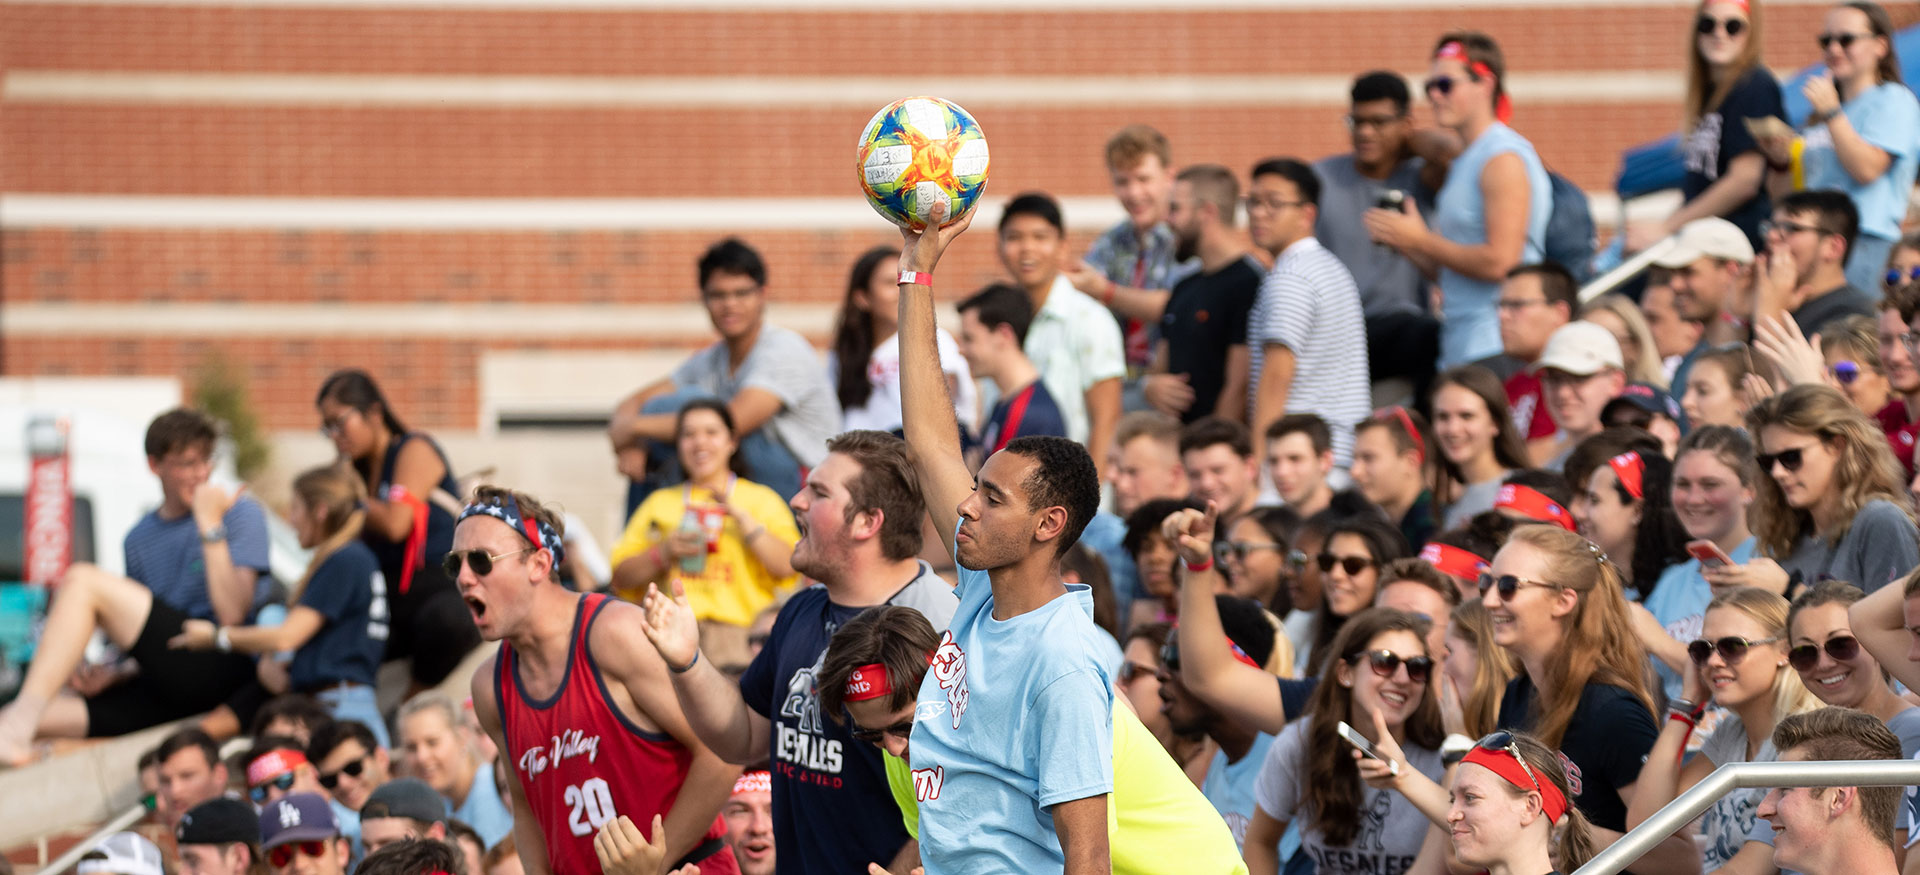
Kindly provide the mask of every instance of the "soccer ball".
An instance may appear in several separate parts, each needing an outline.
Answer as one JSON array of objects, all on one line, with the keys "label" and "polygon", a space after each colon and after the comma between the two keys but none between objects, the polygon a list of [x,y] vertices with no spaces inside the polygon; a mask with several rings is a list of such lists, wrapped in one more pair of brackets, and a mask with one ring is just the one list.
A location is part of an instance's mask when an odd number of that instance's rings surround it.
[{"label": "soccer ball", "polygon": [[925,227],[933,205],[941,200],[947,201],[949,221],[964,214],[979,198],[987,181],[989,161],[988,145],[977,121],[958,105],[938,97],[911,97],[889,104],[873,116],[861,134],[857,148],[857,168],[867,200],[876,212],[895,224],[919,231]]}]

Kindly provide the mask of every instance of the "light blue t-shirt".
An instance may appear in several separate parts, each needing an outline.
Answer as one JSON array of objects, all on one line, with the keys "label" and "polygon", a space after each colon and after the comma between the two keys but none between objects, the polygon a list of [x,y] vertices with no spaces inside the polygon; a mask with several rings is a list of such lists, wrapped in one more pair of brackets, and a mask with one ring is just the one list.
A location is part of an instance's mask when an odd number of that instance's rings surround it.
[{"label": "light blue t-shirt", "polygon": [[1864,141],[1888,153],[1893,160],[1887,172],[1865,184],[1855,181],[1840,164],[1827,124],[1805,130],[1802,160],[1807,190],[1830,189],[1846,191],[1859,211],[1859,232],[1886,240],[1897,240],[1920,162],[1920,103],[1911,90],[1899,83],[1885,82],[1847,101],[1840,109]]},{"label": "light blue t-shirt", "polygon": [[1138,598],[1151,597],[1140,588],[1136,564],[1123,545],[1126,532],[1126,522],[1114,513],[1100,512],[1087,524],[1078,541],[1095,552],[1106,563],[1115,600],[1118,619],[1124,633],[1127,625],[1132,603]]},{"label": "light blue t-shirt", "polygon": [[468,824],[478,833],[487,847],[491,847],[512,832],[513,817],[502,801],[495,782],[491,763],[480,762],[469,790],[463,802],[456,808],[449,803],[449,815]]},{"label": "light blue t-shirt", "polygon": [[1060,871],[1066,862],[1048,809],[1058,803],[1112,793],[1112,691],[1097,638],[1106,634],[1092,623],[1090,588],[1071,584],[1065,594],[1032,611],[1006,620],[994,619],[991,581],[986,573],[957,566],[959,604],[919,690],[910,747],[913,786],[918,802],[922,862],[928,875]]},{"label": "light blue t-shirt", "polygon": [[[1676,641],[1689,642],[1700,637],[1705,609],[1714,596],[1702,573],[1699,559],[1690,559],[1667,567],[1659,577],[1651,595],[1644,600],[1644,605]],[[1682,691],[1682,677],[1660,660],[1652,660],[1661,678],[1668,698],[1678,698]],[[1728,554],[1735,564],[1744,564],[1752,558],[1758,541],[1750,536]]]},{"label": "light blue t-shirt", "polygon": [[1257,806],[1255,788],[1269,749],[1275,738],[1273,734],[1259,733],[1245,755],[1235,762],[1229,763],[1223,750],[1214,755],[1201,787],[1202,794],[1219,811],[1229,828],[1237,845],[1243,848],[1246,829]]},{"label": "light blue t-shirt", "polygon": [[[1504,124],[1495,121],[1456,158],[1437,197],[1434,228],[1443,238],[1461,245],[1475,246],[1487,243],[1485,205],[1480,186],[1483,168],[1490,159],[1511,152],[1522,157],[1529,186],[1529,210],[1521,263],[1534,263],[1543,260],[1546,230],[1552,207],[1551,181],[1531,142]],[[1497,307],[1499,282],[1470,278],[1443,266],[1438,280],[1444,296],[1441,355],[1436,367],[1443,369],[1467,364],[1503,353]]]}]

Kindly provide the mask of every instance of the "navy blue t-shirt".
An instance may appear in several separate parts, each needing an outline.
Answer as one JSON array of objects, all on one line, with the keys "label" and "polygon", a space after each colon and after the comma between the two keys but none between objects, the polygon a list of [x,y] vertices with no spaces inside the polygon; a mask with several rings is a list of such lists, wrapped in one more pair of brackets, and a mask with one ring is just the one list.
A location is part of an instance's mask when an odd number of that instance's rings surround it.
[{"label": "navy blue t-shirt", "polygon": [[982,430],[980,443],[988,455],[998,451],[1014,438],[1037,435],[1066,436],[1067,431],[1063,416],[1055,400],[1040,380],[1035,380],[1025,388],[1001,398],[994,407]]},{"label": "navy blue t-shirt", "polygon": [[385,648],[388,631],[385,577],[373,552],[363,543],[354,539],[326,559],[314,573],[298,603],[319,612],[327,619],[319,632],[298,650],[289,668],[291,686],[295,691],[341,682],[372,685]]},{"label": "navy blue t-shirt", "polygon": [[[128,533],[124,542],[126,575],[150,589],[158,599],[194,619],[216,620],[208,593],[204,556],[199,530],[190,512],[172,520],[161,518],[157,509],[143,517]],[[234,567],[258,570],[263,582],[270,571],[268,533],[262,507],[249,496],[239,496],[223,518],[229,552]]]},{"label": "navy blue t-shirt", "polygon": [[[1574,797],[1573,802],[1596,826],[1620,832],[1626,831],[1627,809],[1617,790],[1634,783],[1659,735],[1659,726],[1645,704],[1625,688],[1588,682],[1568,724],[1559,751]],[[1524,672],[1508,683],[1497,716],[1497,728],[1534,732],[1534,686]]]},{"label": "navy blue t-shirt", "polygon": [[1168,346],[1168,373],[1186,375],[1193,392],[1193,402],[1180,418],[1188,424],[1211,414],[1227,379],[1227,360],[1231,346],[1247,344],[1248,318],[1266,272],[1263,266],[1249,255],[1235,260],[1212,274],[1194,273],[1174,284],[1160,323],[1161,336]]}]

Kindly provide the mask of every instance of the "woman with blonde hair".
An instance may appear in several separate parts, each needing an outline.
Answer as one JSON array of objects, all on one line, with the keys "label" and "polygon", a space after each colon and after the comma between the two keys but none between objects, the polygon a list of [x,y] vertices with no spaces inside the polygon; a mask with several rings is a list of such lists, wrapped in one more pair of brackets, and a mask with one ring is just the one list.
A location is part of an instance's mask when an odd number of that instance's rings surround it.
[{"label": "woman with blonde hair", "polygon": [[[1646,652],[1633,633],[1619,571],[1600,549],[1579,535],[1552,525],[1519,526],[1480,579],[1482,602],[1492,619],[1494,643],[1510,651],[1521,670],[1505,689],[1497,718],[1498,728],[1528,732],[1562,753],[1581,777],[1573,802],[1593,824],[1596,845],[1609,845],[1627,831],[1628,802],[1634,798],[1641,767],[1658,736],[1653,696],[1647,682]],[[1691,842],[1675,837],[1654,848],[1644,860],[1645,871],[1691,871],[1699,857]]]},{"label": "woman with blonde hair", "polygon": [[1750,574],[1753,584],[1777,592],[1795,579],[1804,585],[1831,579],[1852,581],[1870,593],[1920,565],[1920,529],[1916,529],[1898,464],[1882,432],[1838,391],[1825,386],[1797,385],[1757,405],[1747,416],[1748,430],[1758,438],[1760,475],[1751,516],[1762,554],[1779,562],[1768,576],[1785,575],[1781,581]]},{"label": "woman with blonde hair", "polygon": [[1578,318],[1604,327],[1614,336],[1622,351],[1624,370],[1630,382],[1650,385],[1665,391],[1669,384],[1663,368],[1663,360],[1659,353],[1650,328],[1638,304],[1623,295],[1615,293],[1601,296],[1587,303],[1581,310]]},{"label": "woman with blonde hair", "polygon": [[[1629,825],[1637,826],[1720,766],[1738,762],[1768,762],[1778,758],[1770,740],[1775,723],[1782,717],[1821,706],[1789,664],[1788,601],[1779,595],[1749,586],[1717,594],[1705,613],[1701,636],[1687,645],[1693,669],[1684,673],[1682,697],[1669,701],[1667,721],[1641,775],[1641,780],[1629,807]],[[1729,863],[1748,841],[1762,792],[1738,789],[1722,797],[1700,817],[1703,870],[1711,871]],[[1681,765],[1680,759],[1709,702],[1729,712],[1700,746],[1700,754]]]},{"label": "woman with blonde hair", "polygon": [[[271,693],[306,692],[327,706],[336,720],[351,719],[366,723],[382,746],[390,746],[386,726],[375,699],[373,684],[389,633],[386,579],[377,557],[360,537],[366,518],[361,481],[355,472],[341,465],[309,469],[294,480],[289,519],[302,547],[314,551],[308,567],[289,592],[287,617],[280,625],[219,627],[207,620],[190,619],[168,645],[180,649],[228,651],[262,655],[260,676]],[[289,651],[295,654],[283,669],[271,655]]]},{"label": "woman with blonde hair", "polygon": [[1893,391],[1880,351],[1877,322],[1871,316],[1851,316],[1830,325],[1820,334],[1821,350],[1828,378],[1867,417],[1876,417],[1893,400]]},{"label": "woman with blonde hair", "polygon": [[1480,601],[1471,600],[1454,607],[1448,624],[1444,655],[1441,696],[1442,715],[1449,733],[1479,738],[1495,729],[1503,691],[1517,672],[1508,651],[1494,643],[1494,631],[1491,615]]}]

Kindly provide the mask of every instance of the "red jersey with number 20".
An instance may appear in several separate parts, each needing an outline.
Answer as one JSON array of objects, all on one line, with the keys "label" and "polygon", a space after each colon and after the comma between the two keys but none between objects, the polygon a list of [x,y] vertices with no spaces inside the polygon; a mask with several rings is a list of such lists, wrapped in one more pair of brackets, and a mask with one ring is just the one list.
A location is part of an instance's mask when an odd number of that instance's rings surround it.
[{"label": "red jersey with number 20", "polygon": [[[691,752],[669,735],[643,731],[616,708],[588,645],[591,627],[612,598],[596,593],[580,598],[569,647],[568,664],[558,690],[548,700],[536,701],[520,686],[515,649],[503,641],[496,663],[495,688],[509,760],[543,834],[551,869],[557,875],[594,875],[602,870],[592,842],[600,827],[623,814],[646,832],[655,813],[665,816],[674,803],[690,768]],[[717,815],[703,842],[690,856],[704,875],[736,875],[739,870],[732,852],[724,847],[725,821]]]}]

